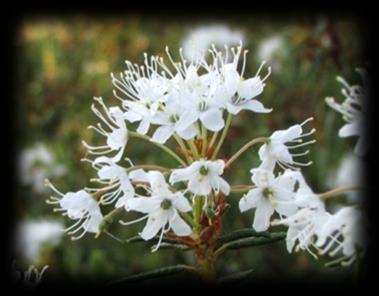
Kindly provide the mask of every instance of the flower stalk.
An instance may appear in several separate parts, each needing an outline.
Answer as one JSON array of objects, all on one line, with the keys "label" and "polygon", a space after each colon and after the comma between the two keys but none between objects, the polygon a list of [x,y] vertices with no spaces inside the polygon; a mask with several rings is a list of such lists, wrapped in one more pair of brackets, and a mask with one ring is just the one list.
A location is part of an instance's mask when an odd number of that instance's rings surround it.
[{"label": "flower stalk", "polygon": [[136,132],[130,131],[128,133],[130,137],[133,137],[145,140],[152,143],[167,153],[179,162],[181,165],[186,166],[186,164],[176,153],[166,146],[162,144],[152,141],[151,142],[151,138],[145,135],[140,134]]},{"label": "flower stalk", "polygon": [[228,167],[237,159],[248,149],[254,145],[258,143],[263,143],[267,141],[269,139],[266,137],[260,137],[251,140],[242,147],[231,157],[230,157],[228,161],[226,162],[225,167]]},{"label": "flower stalk", "polygon": [[225,139],[232,121],[233,115],[230,113],[229,113],[226,120],[225,126],[222,133],[217,145],[214,152],[213,151],[212,159],[214,159],[216,158],[223,143]]}]

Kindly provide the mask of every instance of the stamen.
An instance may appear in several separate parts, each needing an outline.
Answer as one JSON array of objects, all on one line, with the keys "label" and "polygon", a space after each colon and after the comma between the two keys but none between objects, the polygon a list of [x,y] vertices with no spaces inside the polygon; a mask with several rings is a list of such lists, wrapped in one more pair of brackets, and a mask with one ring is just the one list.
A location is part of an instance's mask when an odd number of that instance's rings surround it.
[{"label": "stamen", "polygon": [[247,57],[248,50],[244,50],[243,59],[243,63],[241,71],[241,75],[239,76],[243,77],[245,71],[246,63],[246,55]]},{"label": "stamen", "polygon": [[302,144],[297,145],[293,146],[291,146],[285,145],[290,149],[299,148],[304,146],[312,144],[316,142],[315,138],[314,140],[309,141]]},{"label": "stamen", "polygon": [[62,193],[58,190],[57,189],[50,181],[51,180],[45,179],[44,181],[44,185],[52,189],[54,192],[63,197],[65,195]]},{"label": "stamen", "polygon": [[270,66],[266,69],[268,69],[268,73],[266,75],[262,80],[261,78],[262,83],[266,81],[267,79],[271,74],[271,66]]},{"label": "stamen", "polygon": [[137,223],[146,219],[150,216],[148,215],[146,215],[142,217],[135,220],[129,221],[127,222],[120,220],[119,221],[120,224],[125,226],[130,225],[136,223]]},{"label": "stamen", "polygon": [[156,252],[159,248],[161,244],[163,238],[164,230],[164,226],[161,231],[161,232],[158,242],[154,248],[153,247],[152,252]]},{"label": "stamen", "polygon": [[257,77],[265,64],[266,64],[266,61],[262,61],[262,62],[255,75],[255,77]]},{"label": "stamen", "polygon": [[313,161],[310,161],[306,163],[296,162],[298,161],[293,161],[292,164],[294,164],[298,166],[302,166],[304,167],[309,166],[313,164]]},{"label": "stamen", "polygon": [[349,90],[351,89],[351,87],[349,83],[347,83],[347,82],[343,77],[339,76],[338,77],[337,75],[336,80],[344,86]]},{"label": "stamen", "polygon": [[88,126],[88,129],[92,129],[99,133],[100,134],[104,136],[107,136],[107,131],[106,133],[103,129],[99,129],[99,128],[92,125]]},{"label": "stamen", "polygon": [[291,153],[292,156],[295,157],[307,155],[310,151],[311,150],[306,150],[305,152],[299,153]]},{"label": "stamen", "polygon": [[314,120],[314,118],[312,117],[310,117],[308,118],[299,125],[302,126],[309,122]]},{"label": "stamen", "polygon": [[[83,139],[82,142],[83,146],[85,146],[85,148],[92,150],[99,150],[109,148],[107,145],[98,146],[94,146],[87,144]],[[82,159],[84,159],[83,157]]]},{"label": "stamen", "polygon": [[317,131],[316,130],[314,127],[312,130],[308,132],[301,135],[301,137],[305,137],[313,134]]},{"label": "stamen", "polygon": [[81,217],[72,225],[65,229],[64,228],[64,232],[68,232],[66,233],[70,234],[70,231],[79,225],[81,224],[79,223],[83,222],[81,221],[87,217],[83,216]]}]

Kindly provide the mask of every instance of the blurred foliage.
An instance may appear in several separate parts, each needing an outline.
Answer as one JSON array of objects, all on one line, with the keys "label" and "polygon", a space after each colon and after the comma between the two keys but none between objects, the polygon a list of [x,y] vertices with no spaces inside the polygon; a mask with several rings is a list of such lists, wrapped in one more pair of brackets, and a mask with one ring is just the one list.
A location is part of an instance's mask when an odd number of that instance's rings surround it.
[{"label": "blurred foliage", "polygon": [[[283,58],[281,71],[273,73],[267,81],[267,86],[261,98],[265,105],[273,107],[274,111],[268,115],[243,112],[233,120],[233,128],[228,137],[222,155],[226,158],[252,137],[268,135],[276,129],[282,129],[314,115],[317,141],[311,148],[310,159],[314,161],[313,165],[304,169],[304,174],[316,193],[328,190],[327,178],[336,167],[343,154],[352,149],[352,143],[336,136],[343,123],[339,115],[328,108],[324,102],[326,95],[341,98],[340,86],[335,79],[340,74],[353,83],[360,80],[354,69],[358,66],[366,66],[362,50],[363,38],[359,26],[354,19],[327,19],[322,17],[309,19],[289,19],[251,18],[234,16],[227,19],[161,18],[139,15],[129,15],[124,18],[89,19],[80,17],[61,19],[27,19],[20,27],[18,38],[19,52],[17,74],[17,100],[18,148],[28,147],[37,141],[44,142],[55,153],[58,160],[66,166],[69,173],[64,177],[53,181],[61,191],[75,191],[87,185],[94,173],[87,164],[80,162],[85,153],[81,140],[93,143],[101,140],[86,127],[94,122],[95,117],[90,110],[93,96],[103,96],[108,105],[116,104],[109,73],[122,71],[125,58],[140,64],[144,53],[164,55],[164,48],[168,44],[174,57],[185,35],[191,27],[209,22],[224,23],[243,32],[246,36],[245,47],[249,49],[248,62],[245,74],[253,75],[260,63],[254,55],[261,41],[273,35],[281,35],[285,41],[287,55]],[[96,240],[91,234],[82,239],[76,242],[65,237],[60,245],[45,254],[39,263],[51,265],[45,277],[70,277],[85,276],[91,279],[114,279],[135,273],[160,267],[185,262],[190,263],[194,260],[189,254],[163,250],[150,254],[149,243],[140,243],[124,245],[105,235]],[[308,254],[288,255],[283,242],[272,245],[230,252],[216,263],[221,274],[254,268],[257,277],[317,279],[325,275],[329,277],[347,275],[323,267],[324,260],[315,260]],[[44,201],[48,196],[34,195],[26,186],[17,188],[17,217],[58,217]],[[146,143],[136,140],[129,143],[126,152],[135,164],[144,163],[174,165],[170,158]],[[244,154],[233,166],[233,174],[226,172],[228,180],[233,184],[247,184],[250,179],[249,169],[259,164],[256,150]],[[228,197],[232,206],[225,216],[225,231],[249,226],[252,220],[252,211],[241,216],[238,211],[238,195]],[[110,231],[120,238],[128,238],[142,229],[142,224],[124,227],[115,224]]]}]

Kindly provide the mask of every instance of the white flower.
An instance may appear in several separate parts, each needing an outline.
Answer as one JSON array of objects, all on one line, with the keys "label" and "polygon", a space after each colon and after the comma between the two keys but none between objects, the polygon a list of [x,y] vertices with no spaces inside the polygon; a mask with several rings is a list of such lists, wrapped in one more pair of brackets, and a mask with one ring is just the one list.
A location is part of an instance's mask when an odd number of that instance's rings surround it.
[{"label": "white flower", "polygon": [[[336,103],[333,97],[328,97],[325,99],[327,104],[332,108],[343,115],[343,119],[347,122],[339,131],[339,137],[345,137],[358,136],[358,141],[354,150],[356,154],[361,155],[365,154],[367,150],[367,146],[368,136],[362,126],[364,126],[367,117],[366,108],[366,89],[359,85],[351,85],[346,82],[346,80],[341,77],[337,77],[337,81],[343,85],[341,92],[345,97],[345,100],[340,104]],[[357,72],[361,75],[364,80],[367,79],[365,69],[357,69]]]},{"label": "white flower", "polygon": [[324,204],[317,194],[314,193],[307,183],[303,175],[300,171],[292,171],[291,174],[292,178],[296,179],[297,185],[297,189],[295,193],[295,202],[299,208],[303,208],[308,207],[313,208],[324,209]]},{"label": "white flower", "polygon": [[230,193],[230,186],[224,179],[220,177],[223,173],[225,164],[223,160],[209,161],[211,160],[201,160],[193,162],[189,167],[178,169],[173,170],[170,176],[170,183],[173,184],[182,181],[188,181],[187,189],[196,195],[202,195],[206,196],[213,190],[218,193],[220,191],[227,195]]},{"label": "white flower", "polygon": [[341,252],[344,256],[351,257],[343,264],[350,264],[355,260],[356,256],[357,247],[363,247],[365,244],[362,226],[363,220],[363,215],[361,211],[354,207],[344,207],[330,217],[326,223],[324,223],[322,228],[318,233],[317,245],[320,249],[320,255],[328,254],[330,256],[334,256]]},{"label": "white flower", "polygon": [[[159,248],[160,243],[164,233],[171,229],[177,236],[187,236],[191,234],[192,230],[182,218],[179,213],[182,212],[184,213],[193,210],[187,199],[182,192],[172,192],[165,180],[163,174],[157,171],[149,171],[147,175],[151,188],[150,197],[142,197],[134,198],[128,201],[128,210],[136,211],[146,214],[148,214],[141,219],[149,218],[143,230],[140,234],[144,240],[151,240],[160,230],[161,232],[160,239],[155,250]],[[122,224],[126,225],[142,220],[138,219],[135,221],[124,223]]]},{"label": "white flower", "polygon": [[213,25],[201,26],[194,29],[189,32],[185,37],[182,43],[184,57],[190,61],[195,62],[204,58],[208,52],[207,53],[207,49],[213,44],[217,47],[221,49],[226,45],[236,45],[245,39],[243,34],[239,31],[233,30],[225,25],[219,24],[215,24]]},{"label": "white flower", "polygon": [[119,107],[112,107],[108,109],[105,105],[102,98],[93,98],[100,104],[103,109],[105,116],[96,108],[94,104],[90,107],[95,114],[107,127],[104,129],[100,122],[95,126],[89,126],[89,128],[93,129],[106,138],[106,144],[101,146],[93,146],[89,145],[84,141],[82,141],[83,145],[87,148],[89,154],[98,155],[103,155],[115,151],[117,152],[112,158],[113,161],[118,162],[121,158],[126,145],[128,140],[128,131],[126,125],[125,119],[125,115]]},{"label": "white flower", "polygon": [[[268,73],[262,80],[259,74],[265,63],[263,61],[254,77],[247,79],[243,78],[245,67],[247,50],[244,51],[242,68],[240,74],[237,70],[240,56],[242,52],[242,44],[236,48],[238,50],[232,49],[233,57],[233,62],[229,63],[226,62],[227,56],[224,61],[220,59],[221,64],[220,71],[224,80],[222,87],[218,88],[218,92],[215,96],[221,98],[224,102],[224,106],[228,112],[234,115],[238,114],[242,110],[249,110],[258,113],[267,113],[273,110],[265,108],[262,103],[254,98],[261,94],[265,86],[265,81],[271,73],[271,68],[268,66]],[[213,47],[214,56],[220,55]]]},{"label": "white flower", "polygon": [[197,135],[198,131],[192,123],[194,122],[183,122],[183,117],[187,111],[184,105],[178,101],[174,100],[169,100],[166,104],[163,111],[158,111],[154,119],[154,123],[160,125],[156,130],[153,135],[151,140],[155,142],[163,144],[175,133],[176,133],[182,138],[186,140],[190,139]]},{"label": "white flower", "polygon": [[[245,109],[262,113],[271,112],[263,104],[254,98],[262,93],[268,75],[261,80],[259,73],[263,66],[264,62],[254,77],[246,79],[243,76],[246,64],[246,51],[245,51],[240,74],[237,69],[242,50],[242,44],[235,48],[226,48],[225,54],[219,51],[214,46],[208,51],[213,55],[210,63],[203,57],[195,62],[187,63],[180,49],[180,61],[174,61],[166,47],[167,56],[171,65],[166,65],[161,57],[157,56],[148,57],[145,53],[144,65],[139,66],[126,60],[127,69],[117,79],[112,73],[112,81],[115,88],[114,94],[121,102],[125,111],[119,117],[132,122],[140,122],[136,133],[146,134],[151,125],[158,125],[152,137],[152,141],[163,144],[174,134],[186,140],[191,139],[197,135],[199,131],[196,127],[197,120],[207,129],[214,132],[221,130],[224,126],[223,112],[226,108],[231,114],[236,114]],[[229,63],[229,56],[233,57],[233,61]],[[104,149],[107,147],[99,147],[98,150]]]},{"label": "white flower", "polygon": [[299,210],[293,215],[279,221],[273,221],[272,225],[287,225],[288,227],[286,239],[286,244],[288,252],[291,253],[296,243],[297,244],[296,251],[302,250],[306,250],[315,257],[317,257],[314,253],[310,248],[310,246],[315,246],[315,237],[321,230],[323,226],[327,222],[330,217],[329,213],[325,211],[324,207],[304,207]]},{"label": "white flower", "polygon": [[205,128],[214,132],[221,130],[224,126],[223,113],[221,109],[223,104],[218,95],[218,89],[221,87],[220,76],[217,72],[211,71],[202,75],[197,74],[198,69],[191,64],[186,71],[186,76],[182,83],[184,84],[179,88],[177,96],[185,98],[182,103],[185,108],[184,114],[183,115],[178,122],[179,128],[184,129],[199,120]]},{"label": "white flower", "polygon": [[316,129],[313,129],[309,132],[303,134],[303,125],[309,121],[314,119],[313,118],[309,118],[302,123],[292,126],[286,130],[282,130],[276,131],[271,135],[269,139],[265,144],[261,146],[258,153],[261,161],[262,161],[261,167],[269,170],[273,170],[276,163],[284,169],[289,168],[293,169],[297,166],[306,166],[311,164],[313,162],[304,163],[298,162],[293,160],[293,157],[305,155],[309,153],[309,150],[300,153],[291,151],[289,150],[295,149],[311,144],[315,142],[315,140],[311,140],[303,143],[302,138],[310,135],[314,133]]},{"label": "white flower", "polygon": [[[349,153],[343,157],[338,167],[337,172],[328,179],[330,181],[328,185],[334,188],[339,187],[355,187],[364,186],[364,182],[365,178],[364,174],[365,172],[364,168],[365,166],[364,161],[360,157],[353,153]],[[350,191],[346,193],[347,197],[350,202],[355,202],[362,201],[362,192],[356,191]]]},{"label": "white flower", "polygon": [[[169,88],[171,84],[167,78],[158,74],[158,57],[151,57],[150,62],[146,53],[145,55],[145,67],[143,66],[133,65],[130,61],[126,61],[127,70],[120,74],[120,79],[118,79],[111,73],[113,85],[116,87],[114,94],[122,103],[123,107],[127,109],[125,113],[125,118],[131,122],[140,122],[137,132],[143,134],[147,133],[157,111],[167,101]],[[121,98],[116,91],[117,90],[128,97],[128,99]],[[145,74],[147,70],[148,75]]]},{"label": "white flower", "polygon": [[287,53],[285,42],[282,36],[278,35],[274,35],[267,38],[261,41],[258,46],[257,53],[257,59],[261,61],[263,60],[268,62],[272,68],[275,73],[282,71],[282,62]]},{"label": "white flower", "polygon": [[61,177],[66,173],[66,169],[63,165],[57,164],[56,160],[52,152],[42,143],[36,143],[34,146],[23,150],[20,154],[18,160],[18,165],[20,180],[22,184],[27,185],[31,185],[34,192],[39,193],[43,193],[46,191],[46,187],[44,185],[44,180],[49,177]]},{"label": "white flower", "polygon": [[55,211],[63,212],[64,215],[71,219],[76,221],[74,224],[64,230],[70,235],[72,235],[82,230],[82,233],[76,236],[72,236],[72,239],[80,239],[86,232],[97,233],[101,222],[103,218],[100,208],[97,202],[90,194],[83,190],[75,192],[69,192],[65,194],[60,192],[46,179],[46,185],[49,187],[62,198],[52,197],[46,203],[57,205],[59,206]]},{"label": "white flower", "polygon": [[305,180],[303,175],[298,171],[292,171],[291,175],[296,181],[297,185],[297,189],[294,196],[295,202],[299,209],[297,212],[284,219],[273,221],[271,225],[286,225],[289,227],[287,232],[286,243],[288,252],[291,253],[296,243],[297,243],[296,251],[302,250],[306,250],[315,257],[317,257],[310,248],[310,246],[314,246],[314,239],[324,223],[329,219],[330,215],[329,213],[325,211],[325,205],[315,193],[311,189]]},{"label": "white flower", "polygon": [[97,171],[98,177],[90,180],[105,185],[104,187],[98,188],[92,188],[86,187],[85,190],[89,192],[100,196],[99,203],[105,205],[116,202],[115,206],[116,208],[123,207],[127,208],[127,201],[136,196],[132,181],[143,181],[141,175],[145,172],[141,169],[133,170],[128,174],[126,168],[119,166],[109,157],[102,156],[97,158],[93,161],[85,158],[81,160],[91,162],[93,168]]},{"label": "white flower", "polygon": [[239,203],[240,212],[244,212],[255,207],[255,213],[253,227],[256,231],[264,231],[268,229],[270,224],[270,219],[274,212],[275,211],[281,215],[288,216],[294,214],[297,209],[294,198],[294,188],[296,180],[291,171],[287,171],[275,178],[274,174],[270,171],[257,168],[259,169],[252,169],[252,181],[256,186],[256,188],[252,189],[245,195],[241,199]]},{"label": "white flower", "polygon": [[60,222],[51,220],[31,220],[27,219],[20,222],[17,226],[17,237],[16,243],[18,248],[26,259],[31,262],[36,262],[40,260],[39,255],[40,257],[41,248],[45,246],[45,245],[54,246],[58,244],[60,240],[63,233],[64,227]]}]

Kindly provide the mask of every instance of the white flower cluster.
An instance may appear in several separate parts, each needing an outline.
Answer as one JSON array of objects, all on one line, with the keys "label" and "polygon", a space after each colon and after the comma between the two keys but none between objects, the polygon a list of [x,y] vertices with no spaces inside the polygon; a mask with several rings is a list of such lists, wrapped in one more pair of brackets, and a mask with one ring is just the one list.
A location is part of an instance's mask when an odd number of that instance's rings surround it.
[{"label": "white flower cluster", "polygon": [[[213,46],[208,50],[212,58],[209,62],[203,57],[191,62],[186,61],[180,49],[180,62],[175,62],[166,47],[169,64],[162,57],[145,55],[143,66],[126,61],[126,70],[118,75],[111,74],[115,97],[120,100],[120,106],[107,107],[101,98],[94,98],[100,107],[93,105],[92,109],[101,122],[89,127],[105,137],[104,145],[93,146],[83,142],[91,158],[83,158],[97,171],[97,177],[91,180],[101,185],[94,188],[86,188],[77,192],[60,193],[52,184],[47,183],[60,197],[52,197],[49,203],[57,205],[57,210],[76,222],[66,230],[74,239],[82,237],[86,232],[98,233],[102,231],[103,223],[110,214],[103,216],[101,206],[113,204],[116,211],[124,210],[142,213],[140,218],[128,222],[120,221],[124,226],[146,220],[146,224],[140,235],[144,240],[149,240],[159,235],[158,243],[154,249],[158,249],[164,234],[170,233],[179,237],[191,236],[198,223],[199,216],[195,215],[199,208],[205,212],[217,197],[230,195],[232,188],[222,176],[233,157],[227,162],[216,158],[233,116],[244,110],[259,113],[268,113],[272,110],[266,107],[256,98],[262,93],[271,70],[262,78],[263,62],[253,77],[244,77],[247,53],[240,45],[221,52]],[[240,200],[240,211],[256,208],[253,226],[258,232],[269,228],[271,216],[276,212],[281,219],[274,223],[288,225],[287,247],[290,252],[297,241],[298,248],[310,250],[310,246],[317,246],[321,253],[337,254],[340,249],[350,260],[355,254],[355,244],[361,242],[355,237],[358,213],[355,208],[349,208],[334,215],[327,213],[321,199],[312,192],[297,168],[312,164],[300,161],[296,158],[306,155],[309,151],[300,149],[315,142],[312,140],[303,140],[314,133],[315,129],[305,132],[303,128],[310,119],[284,130],[275,131],[264,143],[259,150],[261,165],[251,170],[254,187]],[[127,142],[134,137],[147,140],[171,155],[180,163],[180,167],[172,169],[153,165],[134,165],[128,158],[129,167],[121,166]],[[170,138],[177,142],[180,155],[171,150],[167,145]],[[136,131],[129,130],[132,123],[138,123]],[[278,168],[284,172],[275,174]]]},{"label": "white flower cluster", "polygon": [[55,157],[51,151],[47,147],[44,143],[38,143],[33,146],[25,149],[20,152],[18,159],[18,171],[21,183],[24,185],[31,186],[34,192],[41,194],[42,193],[46,193],[46,188],[43,184],[44,179],[48,177],[55,178],[63,176],[66,172],[66,168],[62,165],[58,163]]},{"label": "white flower cluster", "polygon": [[[262,145],[259,151],[259,155],[262,162],[260,166],[251,170],[251,180],[255,187],[242,197],[239,204],[240,210],[244,212],[251,209],[255,209],[253,228],[257,231],[266,231],[272,225],[288,225],[287,238],[287,250],[291,253],[296,244],[296,250],[306,250],[317,258],[316,254],[312,249],[316,250],[320,255],[326,254],[333,256],[342,254],[347,257],[342,262],[349,265],[356,257],[356,246],[363,247],[364,241],[361,236],[362,215],[361,211],[354,207],[346,207],[332,215],[326,209],[322,197],[312,191],[301,172],[294,166],[303,166],[312,164],[293,161],[293,156],[302,156],[310,152],[291,153],[291,149],[295,149],[313,143],[313,140],[303,142],[301,138],[308,136],[315,132],[315,129],[303,134],[302,125],[310,119],[299,125],[295,125],[283,131],[275,131],[266,144]],[[269,223],[274,212],[278,214],[280,218]],[[277,164],[282,171],[275,176],[274,172]],[[294,145],[284,145],[291,142],[301,142]]]},{"label": "white flower cluster", "polygon": [[[367,119],[366,100],[367,93],[366,88],[360,85],[351,85],[343,78],[339,76],[336,80],[343,85],[341,92],[345,99],[341,104],[338,104],[333,97],[328,97],[325,99],[327,104],[342,115],[344,120],[346,123],[339,131],[339,136],[345,138],[355,136],[359,138],[354,151],[357,155],[363,156],[367,151],[368,137],[363,128],[362,128],[365,124],[365,120]],[[367,85],[367,74],[364,69],[358,68],[357,71],[361,76],[365,84]]]},{"label": "white flower cluster", "polygon": [[50,220],[46,219],[36,220],[26,219],[17,224],[16,237],[16,247],[29,262],[39,262],[42,249],[47,245],[50,247],[52,247],[58,244],[63,234],[63,225],[58,221]]},{"label": "white flower cluster", "polygon": [[224,24],[209,24],[207,25],[199,26],[189,31],[184,38],[182,44],[184,57],[190,61],[194,62],[195,61],[207,54],[208,48],[213,44],[219,49],[223,48],[225,44],[232,46],[238,45],[240,41],[244,41],[244,34],[240,31],[234,30]]},{"label": "white flower cluster", "polygon": [[[60,193],[50,182],[46,182],[61,198],[53,197],[47,202],[57,205],[56,211],[60,211],[76,222],[65,230],[75,239],[80,238],[87,232],[95,233],[99,231],[103,217],[100,206],[114,204],[117,209],[123,207],[127,211],[135,211],[147,214],[139,220],[148,219],[141,236],[148,241],[160,231],[162,235],[171,229],[177,236],[186,236],[191,234],[191,229],[181,217],[180,213],[185,213],[192,210],[189,200],[198,194],[206,196],[212,192],[228,195],[231,187],[221,176],[224,169],[224,160],[211,160],[205,155],[196,158],[192,155],[187,167],[172,170],[169,180],[171,185],[180,182],[187,182],[187,188],[182,191],[175,190],[167,183],[164,175],[158,170],[145,171],[134,166],[127,168],[120,165],[130,133],[147,139],[161,146],[172,136],[183,149],[184,141],[193,140],[208,131],[216,133],[225,127],[224,113],[237,114],[243,110],[264,113],[271,112],[256,97],[262,93],[265,86],[265,81],[270,74],[270,67],[265,77],[259,76],[264,64],[263,62],[254,77],[243,78],[246,62],[246,51],[242,52],[242,45],[228,50],[225,55],[213,47],[209,51],[213,58],[211,63],[207,63],[205,57],[189,64],[184,58],[181,51],[181,62],[175,62],[166,48],[167,55],[172,66],[166,65],[162,57],[145,55],[144,65],[139,66],[126,60],[126,70],[118,76],[112,74],[112,81],[115,88],[114,94],[121,102],[121,106],[106,107],[102,98],[94,98],[98,105],[92,105],[92,110],[101,122],[88,127],[105,137],[104,145],[94,146],[82,141],[89,155],[94,155],[95,159],[84,158],[83,161],[89,162],[97,172],[97,178],[91,179],[102,186],[98,188],[87,188],[76,192]],[[139,122],[136,132],[128,131],[127,124]],[[157,126],[151,138],[146,135],[152,125]],[[147,195],[136,194],[136,187],[144,189]],[[239,61],[242,55],[242,67]],[[188,164],[181,160],[183,166]]]}]

